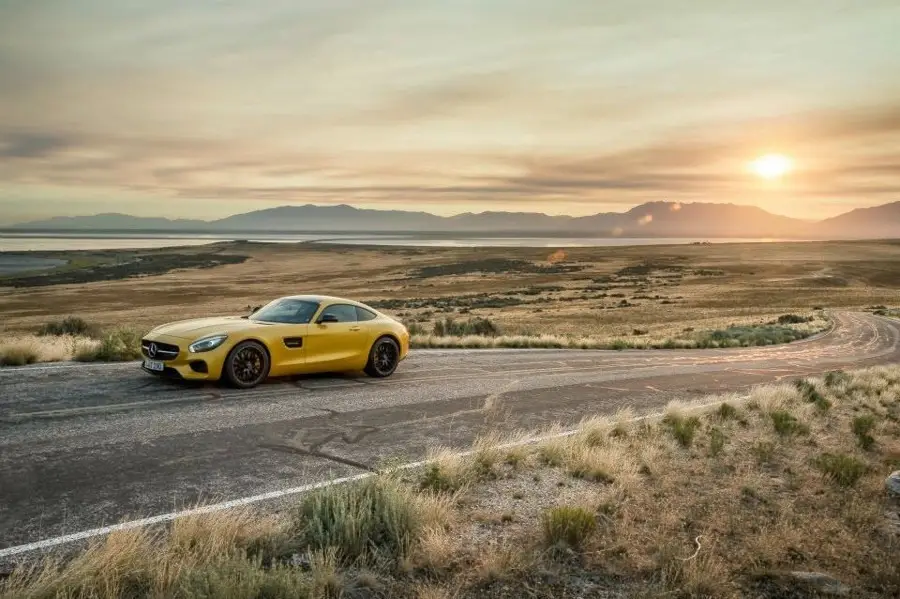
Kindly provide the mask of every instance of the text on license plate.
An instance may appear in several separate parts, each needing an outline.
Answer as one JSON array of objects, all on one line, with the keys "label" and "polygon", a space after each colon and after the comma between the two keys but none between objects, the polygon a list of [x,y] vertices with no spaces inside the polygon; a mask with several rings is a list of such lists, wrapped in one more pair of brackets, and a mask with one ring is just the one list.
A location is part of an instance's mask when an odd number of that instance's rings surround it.
[{"label": "text on license plate", "polygon": [[155,360],[143,360],[143,366],[147,369],[153,371],[160,371],[160,372],[164,370],[164,366],[163,362]]}]

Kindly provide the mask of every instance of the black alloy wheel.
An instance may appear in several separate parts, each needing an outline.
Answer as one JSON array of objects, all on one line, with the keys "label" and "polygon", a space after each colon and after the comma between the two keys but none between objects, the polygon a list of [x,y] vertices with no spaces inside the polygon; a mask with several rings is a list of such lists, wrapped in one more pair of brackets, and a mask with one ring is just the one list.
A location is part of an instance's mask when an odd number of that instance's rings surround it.
[{"label": "black alloy wheel", "polygon": [[268,353],[262,345],[254,341],[244,341],[235,346],[227,357],[225,365],[225,374],[228,381],[233,386],[245,389],[253,387],[264,381],[268,375],[270,366]]},{"label": "black alloy wheel", "polygon": [[398,344],[391,337],[382,337],[377,340],[371,348],[368,362],[364,371],[370,376],[380,378],[388,377],[395,371],[399,363],[400,350]]}]

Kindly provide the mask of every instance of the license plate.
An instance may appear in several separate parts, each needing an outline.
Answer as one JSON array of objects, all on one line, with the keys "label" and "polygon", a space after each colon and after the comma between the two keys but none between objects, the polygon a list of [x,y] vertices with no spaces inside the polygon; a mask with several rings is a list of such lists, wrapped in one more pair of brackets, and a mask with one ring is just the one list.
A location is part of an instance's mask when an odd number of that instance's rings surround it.
[{"label": "license plate", "polygon": [[152,371],[156,371],[160,372],[164,370],[164,366],[163,362],[155,360],[144,360],[143,363],[144,368]]}]

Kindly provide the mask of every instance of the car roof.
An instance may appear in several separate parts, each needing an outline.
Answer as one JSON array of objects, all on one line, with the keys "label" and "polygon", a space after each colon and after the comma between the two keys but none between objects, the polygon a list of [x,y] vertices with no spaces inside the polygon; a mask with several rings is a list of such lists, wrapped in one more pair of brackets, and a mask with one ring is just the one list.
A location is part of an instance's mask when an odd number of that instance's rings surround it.
[{"label": "car roof", "polygon": [[320,303],[344,303],[364,307],[371,309],[372,308],[361,302],[346,298],[324,295],[311,295],[292,295],[283,297],[279,299],[294,299],[310,301]]}]

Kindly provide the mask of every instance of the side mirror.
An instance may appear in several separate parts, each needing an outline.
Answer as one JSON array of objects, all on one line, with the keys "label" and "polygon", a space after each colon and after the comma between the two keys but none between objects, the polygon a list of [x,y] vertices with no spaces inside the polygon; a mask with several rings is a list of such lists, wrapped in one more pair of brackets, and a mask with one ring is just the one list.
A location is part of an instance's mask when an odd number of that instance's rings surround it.
[{"label": "side mirror", "polygon": [[317,321],[317,324],[334,323],[339,322],[337,317],[333,314],[327,313],[321,316]]}]

